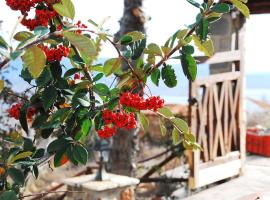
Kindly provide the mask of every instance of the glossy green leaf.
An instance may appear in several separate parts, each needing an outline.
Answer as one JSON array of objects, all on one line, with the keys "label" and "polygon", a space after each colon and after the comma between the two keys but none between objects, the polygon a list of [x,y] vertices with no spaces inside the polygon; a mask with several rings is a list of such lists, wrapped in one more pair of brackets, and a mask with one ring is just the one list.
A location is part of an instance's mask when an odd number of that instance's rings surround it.
[{"label": "glossy green leaf", "polygon": [[200,4],[194,0],[187,0],[190,4],[198,8],[200,8]]},{"label": "glossy green leaf", "polygon": [[179,118],[172,118],[171,121],[172,121],[174,126],[178,128],[178,129],[182,131],[182,133],[187,134],[189,133],[189,128],[186,122],[183,120]]},{"label": "glossy green leaf", "polygon": [[57,90],[52,86],[48,86],[50,87],[47,87],[44,91],[42,95],[42,102],[43,106],[46,111],[50,109],[53,105],[54,104],[57,97]]},{"label": "glossy green leaf", "polygon": [[15,192],[13,191],[7,191],[3,192],[0,196],[0,200],[18,200],[18,198]]},{"label": "glossy green leaf", "polygon": [[166,117],[167,118],[169,118],[174,117],[174,116],[171,110],[167,107],[163,107],[163,108],[158,109],[158,113]]},{"label": "glossy green leaf", "polygon": [[108,96],[110,94],[110,90],[109,90],[108,86],[102,83],[97,83],[99,84],[94,85],[93,90],[94,88],[94,92],[101,96]]},{"label": "glossy green leaf", "polygon": [[86,59],[97,54],[97,52],[95,44],[92,39],[89,38],[83,35],[80,35],[73,32],[64,32],[63,35],[66,38],[79,50],[83,57],[86,57]]},{"label": "glossy green leaf", "polygon": [[46,65],[46,57],[44,53],[40,48],[36,46],[32,46],[32,47],[27,49],[22,57],[22,59],[25,65],[26,66],[33,77],[34,78],[38,78],[40,74],[41,74],[43,70]]},{"label": "glossy green leaf", "polygon": [[167,130],[166,125],[165,127],[164,122],[161,118],[159,121],[160,129],[162,136],[166,136]]},{"label": "glossy green leaf", "polygon": [[29,151],[25,151],[27,152],[23,152],[18,154],[12,158],[9,162],[9,164],[12,164],[17,161],[17,160],[26,158],[30,157],[33,153]]},{"label": "glossy green leaf", "polygon": [[226,13],[230,12],[230,6],[228,4],[224,3],[218,3],[214,5],[211,10],[214,12],[219,13]]},{"label": "glossy green leaf", "polygon": [[176,86],[177,84],[177,80],[175,72],[171,65],[167,65],[163,67],[161,72],[162,78],[164,82],[167,87],[172,88]]},{"label": "glossy green leaf", "polygon": [[128,44],[132,42],[132,37],[128,35],[125,35],[120,38],[120,42],[123,46],[124,45]]},{"label": "glossy green leaf", "polygon": [[175,127],[172,132],[172,136],[173,144],[176,145],[180,143],[180,133],[179,132]]},{"label": "glossy green leaf", "polygon": [[26,104],[24,104],[20,111],[20,115],[19,118],[20,124],[24,131],[28,134],[28,128],[27,117],[27,113],[28,105]]},{"label": "glossy green leaf", "polygon": [[80,163],[84,165],[88,162],[88,151],[81,145],[75,145],[73,151],[73,155],[76,160]]},{"label": "glossy green leaf", "polygon": [[103,71],[106,76],[110,76],[113,72],[114,73],[121,68],[121,59],[119,58],[114,58],[107,60],[104,64],[104,66]]},{"label": "glossy green leaf", "polygon": [[145,53],[150,55],[157,56],[162,56],[162,52],[161,48],[156,44],[152,43],[148,45],[146,51],[145,49]]},{"label": "glossy green leaf", "polygon": [[209,31],[209,23],[207,19],[201,19],[199,26],[198,32],[200,37],[201,42],[202,41],[205,41],[207,38]]},{"label": "glossy green leaf", "polygon": [[73,19],[74,19],[75,15],[75,8],[71,0],[61,0],[61,2],[59,3],[53,4],[53,7],[54,9],[59,15]]},{"label": "glossy green leaf", "polygon": [[159,69],[157,68],[154,70],[153,71],[151,74],[151,79],[153,83],[157,86],[159,86],[159,81],[161,77],[161,73]]},{"label": "glossy green leaf", "polygon": [[206,40],[205,42],[201,42],[199,38],[197,36],[193,35],[192,37],[195,44],[199,50],[203,52],[206,56],[210,57],[213,56],[214,52],[214,47],[213,43],[211,39]]},{"label": "glossy green leaf", "polygon": [[241,2],[243,1],[237,0],[230,0],[237,9],[239,9],[239,10],[245,17],[249,18],[250,14],[250,11],[248,7],[243,3]]},{"label": "glossy green leaf", "polygon": [[189,80],[194,81],[196,79],[197,73],[197,65],[195,60],[191,55],[187,54],[183,54],[181,57],[181,62],[183,71],[185,75]]},{"label": "glossy green leaf", "polygon": [[22,41],[26,40],[27,39],[32,38],[35,36],[30,32],[24,31],[20,31],[22,32],[19,32],[14,35],[14,39],[21,42]]},{"label": "glossy green leaf", "polygon": [[18,169],[14,168],[9,168],[7,171],[8,174],[12,179],[15,183],[21,186],[25,185],[24,184],[25,178],[23,172]]},{"label": "glossy green leaf", "polygon": [[47,152],[51,154],[52,154],[63,149],[67,147],[70,141],[66,139],[62,138],[58,139],[57,139],[50,143],[47,148]]},{"label": "glossy green leaf", "polygon": [[138,115],[140,122],[140,123],[142,127],[145,132],[149,129],[149,121],[145,115],[141,112],[141,113],[138,114]]}]

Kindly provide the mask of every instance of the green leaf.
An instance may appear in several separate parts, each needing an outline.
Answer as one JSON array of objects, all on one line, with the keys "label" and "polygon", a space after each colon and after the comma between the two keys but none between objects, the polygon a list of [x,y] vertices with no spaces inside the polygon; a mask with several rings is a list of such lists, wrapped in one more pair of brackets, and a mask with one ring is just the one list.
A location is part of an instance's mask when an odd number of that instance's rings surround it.
[{"label": "green leaf", "polygon": [[243,1],[237,0],[230,0],[236,8],[238,8],[241,13],[246,17],[249,18],[250,14],[250,11],[248,7],[243,3],[241,2]]},{"label": "green leaf", "polygon": [[108,96],[110,94],[110,90],[107,85],[102,83],[97,83],[99,84],[95,84],[93,88],[95,93],[96,93],[101,96]]},{"label": "green leaf", "polygon": [[104,74],[103,73],[99,73],[93,78],[93,82],[97,82],[98,81],[102,78],[103,78]]},{"label": "green leaf", "polygon": [[59,167],[63,165],[62,161],[65,157],[66,155],[67,157],[66,149],[67,151],[67,147],[64,148],[56,152],[56,154],[54,156],[54,165],[55,167]]},{"label": "green leaf", "polygon": [[78,140],[82,137],[87,137],[89,133],[92,126],[92,121],[88,120],[90,119],[85,119],[82,123],[81,127],[80,132],[76,134],[76,138],[74,139]]},{"label": "green leaf", "polygon": [[39,171],[37,166],[35,165],[33,165],[33,174],[35,177],[37,179],[39,175]]},{"label": "green leaf", "polygon": [[68,70],[67,70],[64,75],[65,78],[69,77],[75,74],[80,72],[82,70],[78,68],[73,68]]},{"label": "green leaf", "polygon": [[159,81],[161,77],[161,73],[159,69],[157,68],[154,70],[153,71],[151,74],[151,79],[153,83],[157,86],[159,86]]},{"label": "green leaf", "polygon": [[25,185],[24,184],[25,178],[23,173],[19,169],[13,168],[9,168],[7,171],[8,174],[12,179],[15,183],[21,186]]},{"label": "green leaf", "polygon": [[47,87],[44,91],[42,95],[42,103],[45,110],[47,111],[52,107],[56,100],[57,96],[57,90],[52,86],[48,86],[50,87]]},{"label": "green leaf", "polygon": [[28,105],[26,104],[24,104],[20,111],[20,115],[19,119],[21,126],[26,133],[28,134],[28,130],[27,117],[27,113]]},{"label": "green leaf", "polygon": [[143,32],[136,31],[132,31],[134,32],[130,32],[125,35],[133,37],[132,38],[132,42],[136,42],[142,40],[146,39],[145,38],[145,34],[141,33]]},{"label": "green leaf", "polygon": [[145,49],[145,53],[150,55],[157,56],[162,56],[162,52],[161,48],[156,44],[152,43],[148,45],[146,51]]},{"label": "green leaf", "polygon": [[207,19],[201,19],[199,26],[198,33],[199,31],[200,40],[202,41],[206,40],[209,32],[209,23]]},{"label": "green leaf", "polygon": [[164,82],[167,87],[172,88],[176,86],[177,85],[177,81],[176,77],[175,72],[171,65],[167,65],[163,67],[161,72],[162,76],[162,78]]},{"label": "green leaf", "polygon": [[176,128],[174,128],[172,132],[172,136],[173,144],[176,145],[180,143],[180,134]]},{"label": "green leaf", "polygon": [[211,39],[206,40],[205,42],[201,42],[199,38],[195,35],[192,36],[192,37],[195,44],[199,50],[203,52],[206,56],[210,57],[213,56],[214,52],[214,47],[213,43]]},{"label": "green leaf", "polygon": [[51,32],[50,31],[48,28],[47,28],[43,26],[39,26],[34,29],[34,34],[38,36],[43,36]]},{"label": "green leaf", "polygon": [[132,41],[132,37],[128,35],[125,35],[121,37],[120,40],[121,45],[125,45],[131,43]]},{"label": "green leaf", "polygon": [[167,118],[175,117],[174,116],[172,112],[169,108],[165,107],[158,109],[158,113],[166,117]]},{"label": "green leaf", "polygon": [[40,76],[36,79],[36,83],[38,87],[42,87],[45,86],[51,81],[52,77],[49,67],[45,67]]},{"label": "green leaf", "polygon": [[20,31],[22,32],[19,32],[14,35],[14,39],[18,41],[23,41],[30,38],[32,38],[35,36],[30,32],[24,31]]},{"label": "green leaf", "polygon": [[90,39],[87,37],[86,36],[77,34],[73,32],[64,32],[63,34],[65,38],[66,38],[79,50],[83,57],[85,57],[86,60],[90,58],[88,57],[94,56],[97,54],[97,50],[96,49],[95,44],[92,39]]},{"label": "green leaf", "polygon": [[200,8],[200,4],[197,2],[193,0],[187,0],[190,4],[198,8]]},{"label": "green leaf", "polygon": [[88,151],[81,145],[75,145],[73,151],[73,155],[76,160],[80,163],[84,165],[88,162]]},{"label": "green leaf", "polygon": [[183,71],[185,75],[189,80],[194,81],[196,79],[197,73],[197,65],[195,60],[191,55],[187,54],[183,54],[181,57],[181,62]]},{"label": "green leaf", "polygon": [[190,55],[194,53],[194,51],[195,51],[193,46],[189,45],[184,46],[182,47],[182,51],[186,54],[190,54]]},{"label": "green leaf", "polygon": [[64,138],[59,138],[61,139],[57,139],[50,143],[47,148],[47,152],[50,154],[52,154],[56,152],[66,148],[70,142],[70,141]]},{"label": "green leaf", "polygon": [[1,35],[0,37],[0,48],[6,49],[7,50],[8,49],[8,45],[5,41]]},{"label": "green leaf", "polygon": [[33,78],[28,69],[29,68],[23,68],[21,72],[20,78],[21,77],[22,77],[24,81],[28,82],[30,84],[33,79]]},{"label": "green leaf", "polygon": [[59,14],[62,16],[67,17],[73,19],[74,19],[75,15],[75,8],[71,0],[61,0],[61,2],[53,5],[54,10]]},{"label": "green leaf", "polygon": [[108,60],[107,60],[104,65],[103,71],[106,76],[110,76],[113,72],[114,73],[121,68],[121,59],[119,58],[113,58]]},{"label": "green leaf", "polygon": [[36,46],[33,46],[27,49],[22,57],[22,59],[25,65],[26,66],[33,77],[34,78],[38,78],[39,76],[42,72],[46,64],[46,57],[44,53],[40,48]]},{"label": "green leaf", "polygon": [[4,87],[4,80],[0,80],[0,93],[3,91]]},{"label": "green leaf", "polygon": [[174,126],[178,128],[178,129],[182,131],[182,133],[187,134],[189,133],[189,128],[186,122],[183,120],[179,118],[172,118],[171,121],[173,122]]},{"label": "green leaf", "polygon": [[18,198],[15,192],[13,191],[7,191],[3,192],[0,196],[0,200],[18,200]]},{"label": "green leaf", "polygon": [[159,121],[160,129],[162,136],[166,136],[167,130],[166,125],[165,127],[164,122],[161,118]]},{"label": "green leaf", "polygon": [[230,12],[230,6],[228,4],[224,3],[219,3],[215,4],[211,10],[214,12],[219,13],[226,13]]},{"label": "green leaf", "polygon": [[149,128],[149,121],[145,115],[141,112],[142,113],[138,113],[138,117],[140,121],[140,125],[141,124],[144,131],[146,132]]},{"label": "green leaf", "polygon": [[18,154],[12,158],[9,162],[9,164],[12,164],[17,161],[17,160],[26,158],[30,157],[33,153],[29,151],[25,151],[27,152],[23,152]]}]

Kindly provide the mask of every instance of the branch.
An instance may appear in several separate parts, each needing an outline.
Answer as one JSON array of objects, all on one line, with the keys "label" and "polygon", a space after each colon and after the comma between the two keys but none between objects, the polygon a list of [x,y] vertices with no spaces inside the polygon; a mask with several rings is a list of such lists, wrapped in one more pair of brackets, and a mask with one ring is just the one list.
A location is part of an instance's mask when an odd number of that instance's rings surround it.
[{"label": "branch", "polygon": [[[149,68],[146,72],[147,75],[150,75],[153,70],[160,67],[162,65],[177,51],[182,47],[183,47],[183,44],[180,43],[172,49],[169,53],[169,54],[165,56],[155,65],[151,68]],[[191,36],[198,26],[198,24],[195,24],[193,28],[191,29],[190,30],[184,38],[185,39],[190,36]]]},{"label": "branch", "polygon": [[39,199],[44,197],[45,196],[49,194],[65,193],[88,193],[85,191],[70,191],[66,190],[68,191],[55,191],[47,192],[32,194],[19,197],[19,199],[22,199],[30,197],[38,197]]},{"label": "branch", "polygon": [[107,39],[113,46],[116,50],[120,58],[124,61],[125,61],[125,62],[131,71],[134,76],[136,77],[139,82],[141,82],[141,80],[137,73],[135,71],[132,65],[128,59],[122,55],[119,49],[118,48],[116,43],[111,40],[111,39],[107,37]]},{"label": "branch", "polygon": [[157,182],[166,183],[176,183],[185,182],[189,180],[185,178],[168,178],[164,177],[166,178],[144,178],[140,179],[140,183],[138,184],[143,183]]},{"label": "branch", "polygon": [[138,161],[138,163],[142,163],[147,162],[154,159],[158,158],[166,154],[171,151],[172,151],[180,146],[173,146],[168,149],[156,155],[142,160]]},{"label": "branch", "polygon": [[[21,48],[18,48],[14,51],[21,51],[25,50],[30,47],[34,45],[42,42],[48,39],[52,36],[56,36],[61,35],[62,32],[61,31],[58,31],[51,33],[47,35],[43,36],[40,38],[28,44]],[[3,68],[9,63],[10,59],[11,58],[5,58],[0,64],[0,71]]]},{"label": "branch", "polygon": [[171,155],[157,165],[153,166],[148,172],[143,175],[140,179],[144,179],[150,177],[152,175],[162,167],[168,163],[169,162],[176,157],[176,154],[172,153]]}]

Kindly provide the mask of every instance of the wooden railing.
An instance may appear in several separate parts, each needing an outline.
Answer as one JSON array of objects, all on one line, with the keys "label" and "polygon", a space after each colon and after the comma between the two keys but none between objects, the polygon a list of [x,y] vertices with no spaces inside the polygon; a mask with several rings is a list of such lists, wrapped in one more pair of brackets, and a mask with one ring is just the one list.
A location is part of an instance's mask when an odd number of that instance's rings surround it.
[{"label": "wooden railing", "polygon": [[[239,174],[242,166],[242,147],[241,143],[243,132],[241,120],[242,85],[242,75],[241,71],[233,71],[225,73],[212,75],[202,78],[198,78],[197,80],[190,84],[190,124],[192,133],[196,136],[196,140],[201,146],[203,151],[190,152],[189,161],[191,172],[189,183],[191,189],[199,187]],[[239,51],[226,52],[218,53],[208,60],[203,57],[198,57],[195,59],[208,64],[212,64],[228,62],[234,62],[235,66],[239,66],[241,55]]]}]

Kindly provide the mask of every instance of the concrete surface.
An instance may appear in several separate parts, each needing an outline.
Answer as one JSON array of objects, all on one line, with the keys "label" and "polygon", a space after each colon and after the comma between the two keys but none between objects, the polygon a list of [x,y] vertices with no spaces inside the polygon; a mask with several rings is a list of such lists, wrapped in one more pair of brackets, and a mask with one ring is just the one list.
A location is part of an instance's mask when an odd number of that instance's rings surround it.
[{"label": "concrete surface", "polygon": [[246,171],[244,175],[238,178],[235,178],[229,181],[219,185],[215,186],[193,195],[184,199],[185,200],[270,200],[270,158],[261,157],[259,156],[251,155],[247,157],[246,166]]}]

